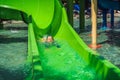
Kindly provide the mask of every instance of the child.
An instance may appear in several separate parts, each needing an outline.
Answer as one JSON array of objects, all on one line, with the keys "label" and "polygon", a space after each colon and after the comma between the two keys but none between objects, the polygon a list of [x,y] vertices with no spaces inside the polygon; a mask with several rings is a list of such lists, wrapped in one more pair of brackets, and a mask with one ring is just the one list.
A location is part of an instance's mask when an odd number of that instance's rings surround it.
[{"label": "child", "polygon": [[74,15],[74,17],[80,17],[78,16],[80,11],[80,7],[77,2],[76,4],[75,2],[74,7],[74,11],[73,9]]}]

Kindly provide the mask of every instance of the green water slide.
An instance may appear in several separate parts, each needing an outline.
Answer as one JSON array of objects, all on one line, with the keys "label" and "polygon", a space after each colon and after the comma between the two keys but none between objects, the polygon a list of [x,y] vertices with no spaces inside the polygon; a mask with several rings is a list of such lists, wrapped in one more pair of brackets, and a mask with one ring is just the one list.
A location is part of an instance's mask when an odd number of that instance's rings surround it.
[{"label": "green water slide", "polygon": [[[33,66],[31,72],[26,78],[25,80],[120,80],[120,69],[115,66],[106,60],[101,56],[87,47],[87,46],[77,34],[73,29],[68,22],[66,12],[64,7],[60,4],[59,0],[0,0],[0,19],[10,19],[21,20],[25,21],[28,25],[28,56],[27,61],[28,61],[32,62]],[[42,39],[47,36],[51,36],[54,38],[54,42],[50,43],[46,42],[42,42]]]}]

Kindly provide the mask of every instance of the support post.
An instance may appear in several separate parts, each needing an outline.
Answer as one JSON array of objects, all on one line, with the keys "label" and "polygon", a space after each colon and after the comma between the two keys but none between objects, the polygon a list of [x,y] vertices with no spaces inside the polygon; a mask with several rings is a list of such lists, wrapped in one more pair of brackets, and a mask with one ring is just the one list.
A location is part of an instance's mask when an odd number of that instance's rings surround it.
[{"label": "support post", "polygon": [[100,47],[102,46],[98,45],[97,44],[97,0],[91,0],[91,11],[92,21],[91,19],[92,23],[92,44],[88,46],[91,48],[95,50]]},{"label": "support post", "polygon": [[114,28],[114,10],[111,9],[110,14],[111,12],[111,27],[113,31]]},{"label": "support post", "polygon": [[68,20],[72,27],[73,25],[73,0],[67,0],[67,10]]},{"label": "support post", "polygon": [[3,29],[3,22],[1,18],[0,21],[0,29]]},{"label": "support post", "polygon": [[80,20],[79,25],[80,31],[84,31],[85,27],[85,11],[84,13],[85,9],[85,0],[79,0],[80,11],[78,12],[80,12],[79,15],[79,22]]},{"label": "support post", "polygon": [[97,43],[97,38],[96,40],[97,36],[97,0],[92,0],[91,5],[92,9],[91,7],[92,12],[91,10],[92,14],[92,48],[96,49]]},{"label": "support post", "polygon": [[104,8],[102,14],[103,12],[103,21],[102,25],[101,30],[106,30],[107,28],[107,10],[105,9]]}]

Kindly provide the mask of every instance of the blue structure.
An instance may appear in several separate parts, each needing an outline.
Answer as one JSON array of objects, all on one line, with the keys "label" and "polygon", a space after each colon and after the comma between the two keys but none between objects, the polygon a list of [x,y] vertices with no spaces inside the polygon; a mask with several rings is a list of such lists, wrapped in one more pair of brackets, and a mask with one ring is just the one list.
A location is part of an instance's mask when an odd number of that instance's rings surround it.
[{"label": "blue structure", "polygon": [[107,24],[107,15],[106,17],[107,13],[107,9],[109,9],[111,14],[111,29],[115,28],[114,27],[114,10],[120,10],[120,0],[116,1],[117,0],[98,0],[98,4],[99,6],[103,11],[103,23],[101,29],[103,30],[107,30],[108,29]]},{"label": "blue structure", "polygon": [[105,9],[104,8],[102,14],[103,12],[103,21],[101,29],[104,30],[108,29],[107,28],[107,10]]}]

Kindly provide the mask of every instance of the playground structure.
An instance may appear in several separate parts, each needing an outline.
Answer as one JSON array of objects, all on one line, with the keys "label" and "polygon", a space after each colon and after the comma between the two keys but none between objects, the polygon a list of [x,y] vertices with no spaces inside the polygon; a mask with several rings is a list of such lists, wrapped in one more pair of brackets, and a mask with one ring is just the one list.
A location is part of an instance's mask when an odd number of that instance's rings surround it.
[{"label": "playground structure", "polygon": [[107,1],[99,0],[97,1],[99,2],[93,0],[91,3],[93,4],[91,4],[92,6],[92,12],[91,10],[92,16],[92,44],[90,46],[91,48],[95,49],[101,46],[98,44],[97,46],[97,38],[96,40],[97,36],[96,38],[97,34],[97,30],[96,32],[97,28],[97,23],[96,25],[97,21],[97,2],[98,4],[98,6],[103,9],[103,23],[102,28],[103,30],[107,30],[107,19],[106,14],[107,14],[106,10],[109,9],[111,9],[111,27],[112,31],[113,29],[114,24],[113,26],[114,23],[114,10],[120,10],[120,4],[119,6],[120,2],[119,0],[118,1],[114,0],[116,1],[112,0],[113,1],[105,0]]},{"label": "playground structure", "polygon": [[[32,77],[34,80],[38,80],[41,78],[37,76],[36,76],[42,69],[43,68],[43,73],[44,71],[46,72],[43,67],[39,64],[41,63],[34,64],[37,62],[41,61],[42,65],[43,64],[41,58],[42,55],[41,54],[47,55],[48,54],[52,55],[55,54],[62,54],[60,53],[68,54],[70,53],[79,54],[79,57],[82,57],[86,64],[88,65],[96,71],[97,80],[119,80],[120,78],[120,71],[117,67],[110,63],[106,60],[101,58],[97,53],[88,48],[84,42],[79,37],[75,31],[74,31],[70,25],[67,20],[67,16],[64,7],[63,8],[58,0],[31,0],[31,2],[28,0],[24,1],[8,0],[2,0],[0,3],[0,8],[2,9],[2,13],[0,13],[0,18],[3,19],[14,19],[21,20],[25,21],[28,25],[28,56],[27,61],[29,61],[33,63],[33,73],[29,73],[34,75],[32,75]],[[41,39],[46,35],[51,35],[54,39],[54,40],[58,42],[54,47],[48,46],[47,48],[42,44]],[[63,66],[57,64],[61,63],[59,62],[55,64],[57,65],[61,67]],[[19,15],[17,16],[13,16],[13,11],[14,13],[14,15]],[[29,76],[29,79],[27,78],[29,80],[30,80],[31,76]],[[93,11],[95,15],[97,13]],[[96,24],[94,24],[94,27],[96,27]],[[58,72],[60,68],[58,67]],[[93,21],[97,19],[93,18],[94,19]],[[88,80],[87,78],[84,79]],[[94,1],[96,0],[92,0]],[[56,47],[57,45],[57,49]]]},{"label": "playground structure", "polygon": [[[91,0],[93,1],[88,0],[84,1],[86,0],[81,0],[83,1],[79,1],[79,5],[81,8],[79,15],[80,16],[79,19],[79,32],[83,32],[85,29],[85,12],[84,14],[86,2],[89,2],[87,3],[91,2],[91,13],[92,19],[91,17],[92,21],[92,29],[91,33],[92,37],[92,42],[89,46],[90,48],[95,49],[99,48],[102,46],[98,44],[97,43],[97,38],[96,40],[97,36],[96,38],[97,34],[97,12],[98,8],[102,10],[103,16],[103,20],[102,20],[103,22],[102,23],[101,30],[106,30],[104,31],[109,30],[113,30],[114,28],[114,10],[120,10],[120,1],[118,0],[110,0],[112,1],[108,0],[105,1],[101,0],[96,0],[98,1]],[[68,16],[69,22],[73,27],[73,14],[72,16],[73,12],[73,8],[70,7],[73,6],[73,0],[70,0],[68,4]],[[111,26],[107,27],[107,15],[109,9],[111,11],[109,11],[111,15],[111,20],[110,25]]]},{"label": "playground structure", "polygon": [[103,8],[103,22],[102,29],[104,30],[108,29],[107,24],[107,13],[109,9],[111,11],[109,11],[111,15],[111,25],[110,29],[112,29],[113,31],[114,27],[114,10],[120,10],[120,4],[119,6],[120,2],[119,0],[113,0],[109,1],[109,0],[104,1],[102,0],[97,0],[99,1],[98,4],[99,5],[102,10]]}]

